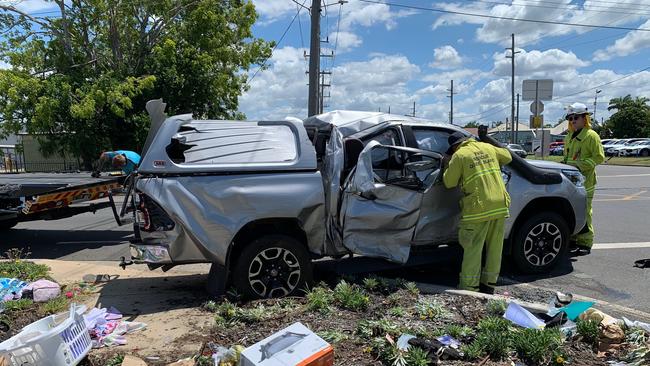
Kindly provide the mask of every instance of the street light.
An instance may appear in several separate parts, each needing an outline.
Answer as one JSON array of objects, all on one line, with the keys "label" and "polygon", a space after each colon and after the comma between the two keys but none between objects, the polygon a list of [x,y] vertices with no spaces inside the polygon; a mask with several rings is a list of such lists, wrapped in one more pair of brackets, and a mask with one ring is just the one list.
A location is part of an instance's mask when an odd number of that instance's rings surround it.
[{"label": "street light", "polygon": [[594,108],[593,119],[596,125],[598,122],[596,118],[596,116],[597,100],[598,94],[602,92],[602,90],[597,89],[595,93]]}]

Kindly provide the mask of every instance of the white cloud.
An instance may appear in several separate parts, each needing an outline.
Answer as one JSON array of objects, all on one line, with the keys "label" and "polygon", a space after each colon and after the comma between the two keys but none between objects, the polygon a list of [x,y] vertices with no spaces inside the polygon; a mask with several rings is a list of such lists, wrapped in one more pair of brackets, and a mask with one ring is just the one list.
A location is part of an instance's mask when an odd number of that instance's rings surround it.
[{"label": "white cloud", "polygon": [[429,64],[430,67],[442,69],[450,69],[458,67],[463,63],[463,59],[458,52],[452,45],[446,45],[441,47],[434,49],[434,58],[433,62]]},{"label": "white cloud", "polygon": [[331,45],[334,45],[338,40],[337,52],[340,53],[347,52],[355,48],[360,46],[363,42],[361,38],[357,35],[353,33],[345,31],[341,31],[339,32],[334,32],[329,35],[329,40]]},{"label": "white cloud", "polygon": [[250,83],[250,90],[240,97],[240,110],[244,112],[249,119],[269,119],[282,118],[291,115],[303,118],[306,114],[308,77],[305,73],[306,67],[303,55],[304,49],[291,47],[277,48],[269,62],[269,69],[259,72],[255,79]]},{"label": "white cloud", "polygon": [[[561,79],[564,74],[589,65],[589,62],[580,59],[572,52],[567,52],[557,49],[552,49],[544,51],[535,50],[529,51],[519,49],[520,53],[515,56],[515,69],[516,75],[528,78],[544,78]],[[505,54],[496,52],[493,56],[495,63],[493,73],[498,76],[504,76],[511,75],[511,59],[505,58]]]},{"label": "white cloud", "polygon": [[[638,52],[643,49],[650,47],[650,32],[644,31],[631,31],[622,38],[619,39],[613,44],[604,49],[598,50],[594,53],[594,61],[604,61],[609,60],[615,57],[621,57],[630,55]],[[638,28],[650,28],[650,19],[643,24]]]},{"label": "white cloud", "polygon": [[[631,9],[638,9],[638,0],[622,0],[615,2],[605,3],[593,0],[587,0],[581,5],[573,3],[573,0],[562,0],[555,5],[539,0],[509,5],[505,4],[493,6],[488,4],[459,2],[455,3],[436,3],[435,7],[453,11],[488,15],[498,17],[599,25],[619,25],[632,23],[648,17],[638,13]],[[581,34],[593,30],[589,28],[552,24],[546,24],[489,18],[484,18],[461,15],[447,14],[437,18],[433,25],[434,29],[444,26],[452,26],[466,23],[480,25],[476,31],[476,40],[487,43],[509,44],[511,33],[516,34],[516,40],[518,44],[534,44],[545,38],[552,36],[558,36],[575,33]]]},{"label": "white cloud", "polygon": [[[259,14],[263,21],[270,22],[274,21],[282,17],[287,14],[291,13],[295,13],[297,10],[297,5],[290,0],[253,0],[256,10]],[[303,9],[301,12],[307,10]]]},{"label": "white cloud", "polygon": [[364,3],[357,1],[346,3],[341,9],[341,18],[340,25],[342,30],[349,30],[355,25],[369,27],[378,24],[383,24],[387,30],[394,29],[397,25],[396,19],[407,17],[417,13],[413,11],[392,11],[388,5],[384,4],[376,4]]}]

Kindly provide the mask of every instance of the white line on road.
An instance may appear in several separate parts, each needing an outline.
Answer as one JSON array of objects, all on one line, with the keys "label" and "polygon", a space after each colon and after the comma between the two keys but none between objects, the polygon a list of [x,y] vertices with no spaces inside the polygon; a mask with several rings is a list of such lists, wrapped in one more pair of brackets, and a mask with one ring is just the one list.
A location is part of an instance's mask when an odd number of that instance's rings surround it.
[{"label": "white line on road", "polygon": [[650,242],[633,242],[629,243],[608,243],[594,244],[592,249],[625,249],[646,248],[650,248]]}]

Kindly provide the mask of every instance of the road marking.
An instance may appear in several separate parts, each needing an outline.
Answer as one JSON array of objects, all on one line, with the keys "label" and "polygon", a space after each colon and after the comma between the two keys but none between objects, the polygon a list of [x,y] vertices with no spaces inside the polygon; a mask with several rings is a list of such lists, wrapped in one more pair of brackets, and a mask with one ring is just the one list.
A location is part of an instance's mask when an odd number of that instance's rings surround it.
[{"label": "road marking", "polygon": [[611,249],[625,249],[646,248],[650,248],[650,242],[633,242],[629,243],[608,243],[594,244],[592,249],[596,250]]},{"label": "road marking", "polygon": [[641,191],[634,194],[629,195],[623,198],[623,200],[630,200],[643,194],[644,193],[648,192],[646,191]]},{"label": "road marking", "polygon": [[650,176],[650,174],[632,174],[628,175],[619,175],[601,176],[596,176],[599,178],[616,178],[635,177],[641,177]]}]

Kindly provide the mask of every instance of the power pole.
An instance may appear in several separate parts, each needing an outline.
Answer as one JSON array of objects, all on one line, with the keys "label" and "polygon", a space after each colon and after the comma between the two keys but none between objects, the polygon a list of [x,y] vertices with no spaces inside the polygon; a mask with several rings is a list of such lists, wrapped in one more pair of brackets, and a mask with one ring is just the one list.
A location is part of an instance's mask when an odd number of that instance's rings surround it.
[{"label": "power pole", "polygon": [[512,44],[511,48],[506,48],[506,50],[511,50],[511,56],[506,55],[506,58],[511,58],[512,60],[511,65],[512,63],[511,79],[512,77],[511,84],[511,120],[512,124],[511,137],[511,143],[514,143],[515,117],[515,54],[520,53],[519,51],[515,51],[515,34],[511,34]]},{"label": "power pole", "polygon": [[516,123],[515,138],[515,142],[513,143],[518,143],[518,137],[519,119],[519,103],[520,95],[521,94],[517,93],[516,113]]},{"label": "power pole", "polygon": [[595,122],[595,124],[598,124],[598,122],[596,118],[597,100],[598,94],[602,92],[602,90],[598,89],[597,89],[595,93],[594,106],[593,119]]},{"label": "power pole", "polygon": [[320,80],[320,27],[321,5],[321,0],[312,0],[311,13],[311,28],[310,49],[309,72],[308,110],[308,116],[312,116],[318,114],[320,105],[320,92],[319,88]]},{"label": "power pole", "polygon": [[415,117],[416,115],[416,103],[414,100],[413,104],[412,115],[410,116]]},{"label": "power pole", "polygon": [[453,120],[453,103],[454,95],[459,93],[455,93],[454,90],[454,82],[455,81],[451,80],[451,88],[446,90],[450,92],[450,93],[451,94],[446,97],[450,98],[450,111],[449,118],[450,124],[454,125]]}]

